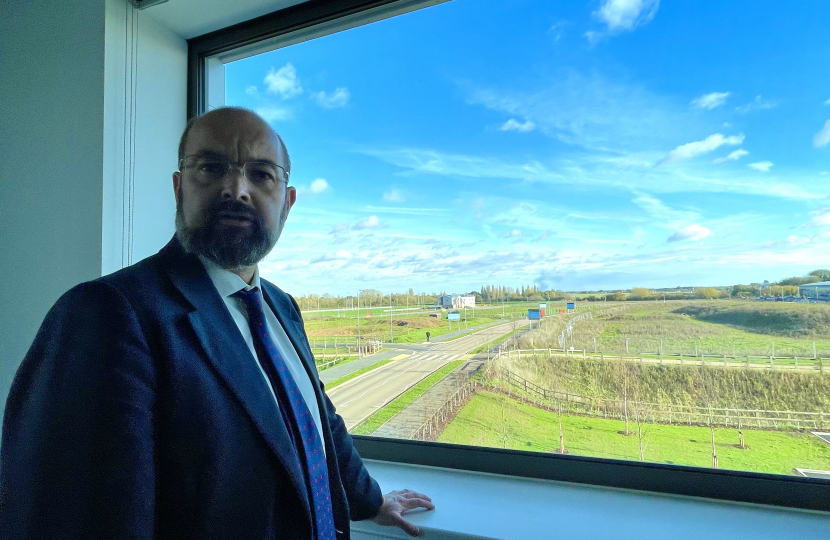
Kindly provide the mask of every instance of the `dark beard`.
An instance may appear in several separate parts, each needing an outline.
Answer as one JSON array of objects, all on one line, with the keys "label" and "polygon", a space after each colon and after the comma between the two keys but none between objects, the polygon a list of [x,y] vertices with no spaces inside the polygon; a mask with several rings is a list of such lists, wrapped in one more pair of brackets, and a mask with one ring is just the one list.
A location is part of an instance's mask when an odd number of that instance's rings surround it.
[{"label": "dark beard", "polygon": [[[196,227],[189,227],[185,225],[180,195],[176,210],[176,234],[181,244],[186,252],[202,256],[213,262],[222,268],[232,270],[254,266],[268,254],[275,244],[278,236],[268,231],[255,211],[239,201],[217,201],[207,210],[203,224]],[[247,215],[252,221],[251,227],[234,227],[222,226],[219,222],[220,212],[230,212]]]}]

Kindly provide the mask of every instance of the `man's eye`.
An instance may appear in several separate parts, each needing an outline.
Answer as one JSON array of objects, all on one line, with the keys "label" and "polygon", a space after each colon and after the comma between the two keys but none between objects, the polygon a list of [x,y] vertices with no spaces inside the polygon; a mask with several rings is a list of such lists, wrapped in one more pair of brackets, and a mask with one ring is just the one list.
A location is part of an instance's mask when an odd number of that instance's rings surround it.
[{"label": "man's eye", "polygon": [[258,182],[267,182],[275,180],[275,172],[266,168],[262,168],[252,167],[248,174],[251,180]]},{"label": "man's eye", "polygon": [[225,164],[218,162],[207,162],[199,164],[198,170],[203,173],[215,176],[221,176],[226,172],[227,168]]}]

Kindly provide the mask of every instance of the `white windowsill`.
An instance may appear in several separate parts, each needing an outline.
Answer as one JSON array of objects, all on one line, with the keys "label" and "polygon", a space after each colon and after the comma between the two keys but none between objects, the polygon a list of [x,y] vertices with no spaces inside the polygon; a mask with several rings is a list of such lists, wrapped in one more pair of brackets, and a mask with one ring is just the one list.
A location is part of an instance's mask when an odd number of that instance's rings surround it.
[{"label": "white windowsill", "polygon": [[[682,540],[720,539],[739,540],[800,540],[830,538],[830,513],[817,512],[651,493],[421,466],[366,460],[366,466],[384,492],[406,488],[428,494],[436,505],[436,511],[409,514],[409,519],[423,529],[425,538],[477,538],[521,540],[553,538],[560,540],[590,539],[635,540],[659,539]],[[368,521],[351,524],[355,540],[385,538],[409,538],[398,529],[378,526]]]}]

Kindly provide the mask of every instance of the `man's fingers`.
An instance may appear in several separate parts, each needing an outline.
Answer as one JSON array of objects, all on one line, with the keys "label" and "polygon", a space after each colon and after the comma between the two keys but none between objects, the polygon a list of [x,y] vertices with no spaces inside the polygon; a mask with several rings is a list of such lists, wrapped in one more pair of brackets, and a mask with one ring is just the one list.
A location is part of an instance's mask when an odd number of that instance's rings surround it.
[{"label": "man's fingers", "polygon": [[406,533],[412,536],[420,536],[421,532],[419,528],[405,519],[398,513],[393,513],[391,516],[396,525]]},{"label": "man's fingers", "polygon": [[426,495],[412,491],[408,490],[404,490],[402,493],[405,499],[411,499],[415,498],[420,499],[424,499],[431,502],[431,498]]},{"label": "man's fingers", "polygon": [[435,508],[433,503],[429,499],[425,498],[409,498],[404,500],[403,505],[405,508],[405,512],[413,509],[420,508],[425,508],[429,510],[433,510]]}]

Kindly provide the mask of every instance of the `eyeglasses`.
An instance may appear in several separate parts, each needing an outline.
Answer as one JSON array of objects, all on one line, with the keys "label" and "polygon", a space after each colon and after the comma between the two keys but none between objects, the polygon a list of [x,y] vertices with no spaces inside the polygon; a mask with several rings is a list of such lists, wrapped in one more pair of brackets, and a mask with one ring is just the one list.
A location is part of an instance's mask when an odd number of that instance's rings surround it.
[{"label": "eyeglasses", "polygon": [[205,182],[212,182],[222,180],[233,170],[241,170],[243,175],[247,180],[259,184],[266,184],[272,182],[288,183],[289,173],[283,167],[267,161],[250,161],[243,163],[234,163],[222,158],[197,155],[186,156],[179,161],[179,171],[190,168],[195,169],[196,175]]}]

